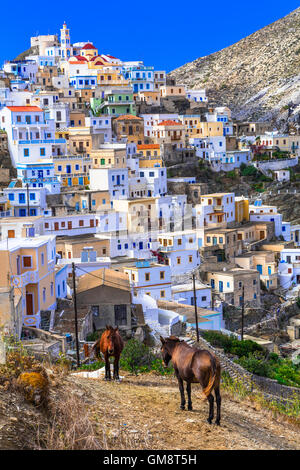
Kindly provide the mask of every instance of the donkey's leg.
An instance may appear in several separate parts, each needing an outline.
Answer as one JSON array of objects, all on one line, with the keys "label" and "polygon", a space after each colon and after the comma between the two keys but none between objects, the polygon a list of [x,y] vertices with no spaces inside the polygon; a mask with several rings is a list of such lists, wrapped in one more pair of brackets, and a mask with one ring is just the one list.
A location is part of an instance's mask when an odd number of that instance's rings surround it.
[{"label": "donkey's leg", "polygon": [[185,408],[185,403],[186,403],[185,399],[184,388],[183,381],[179,374],[179,372],[176,368],[175,371],[175,373],[178,380],[178,383],[181,396],[181,403],[180,407],[183,411]]},{"label": "donkey's leg", "polygon": [[114,363],[114,367],[113,376],[114,380],[119,380],[119,356],[115,356]]},{"label": "donkey's leg", "polygon": [[111,380],[111,376],[110,363],[108,354],[105,354],[105,380]]},{"label": "donkey's leg", "polygon": [[214,398],[212,394],[210,394],[207,398],[209,402],[209,416],[208,420],[207,420],[209,424],[211,424],[214,416]]},{"label": "donkey's leg", "polygon": [[186,390],[187,390],[188,400],[188,410],[190,410],[190,411],[194,408],[192,408],[191,391],[191,383],[187,383]]},{"label": "donkey's leg", "polygon": [[216,401],[217,405],[217,413],[216,424],[219,425],[220,425],[221,415],[221,399],[220,390],[218,386],[215,390]]}]

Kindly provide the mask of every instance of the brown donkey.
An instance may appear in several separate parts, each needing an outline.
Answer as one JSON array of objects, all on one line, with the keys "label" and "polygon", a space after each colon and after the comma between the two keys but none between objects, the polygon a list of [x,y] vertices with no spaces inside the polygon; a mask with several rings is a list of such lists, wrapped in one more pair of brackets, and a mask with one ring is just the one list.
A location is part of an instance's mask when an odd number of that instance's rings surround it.
[{"label": "brown donkey", "polygon": [[114,356],[114,368],[113,377],[115,380],[119,380],[119,362],[120,356],[124,346],[123,340],[119,332],[118,327],[114,328],[111,326],[106,326],[106,330],[102,334],[101,338],[96,341],[93,346],[91,350],[95,352],[96,357],[100,358],[100,351],[104,355],[105,361],[105,380],[111,380],[111,374],[109,358]]},{"label": "brown donkey", "polygon": [[181,396],[181,402],[180,409],[185,410],[185,398],[183,381],[188,382],[186,387],[188,398],[188,410],[192,410],[191,387],[191,383],[200,383],[204,394],[208,400],[209,404],[209,412],[208,423],[211,424],[214,416],[214,398],[212,394],[213,389],[216,397],[217,409],[216,425],[220,425],[221,413],[220,378],[221,370],[219,360],[207,350],[201,350],[190,346],[185,342],[174,336],[167,338],[160,337],[162,345],[161,350],[165,367],[172,360],[176,376],[178,380],[179,388]]}]

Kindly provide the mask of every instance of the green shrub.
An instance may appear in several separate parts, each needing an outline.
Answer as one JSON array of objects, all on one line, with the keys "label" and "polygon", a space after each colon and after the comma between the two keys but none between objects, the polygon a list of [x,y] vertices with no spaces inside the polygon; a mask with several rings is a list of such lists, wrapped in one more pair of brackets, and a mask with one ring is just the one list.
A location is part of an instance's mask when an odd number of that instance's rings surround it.
[{"label": "green shrub", "polygon": [[203,336],[208,342],[214,346],[223,348],[225,353],[229,354],[233,354],[239,357],[247,356],[257,351],[258,352],[263,353],[264,349],[258,344],[250,340],[244,340],[242,341],[233,336],[228,336],[216,331],[203,331]]},{"label": "green shrub", "polygon": [[97,370],[103,367],[104,367],[105,363],[103,361],[99,360],[89,364],[83,364],[77,369],[79,370],[83,370],[92,371]]},{"label": "green shrub", "polygon": [[272,370],[271,378],[272,378],[278,381],[278,383],[285,385],[299,387],[300,385],[300,370],[299,365],[293,364],[291,360],[287,359],[280,359],[277,364],[273,365]]},{"label": "green shrub", "polygon": [[244,368],[250,372],[257,375],[265,377],[271,377],[272,375],[272,370],[270,365],[262,355],[255,353],[251,353],[246,357],[241,357],[237,360],[234,362],[236,362]]},{"label": "green shrub", "polygon": [[159,374],[160,375],[169,375],[175,372],[172,365],[164,367],[162,362],[162,358],[156,356],[152,353],[150,348],[139,341],[135,339],[130,339],[126,344],[121,355],[120,362],[120,368],[128,371],[137,375],[139,373],[146,373],[151,371]]},{"label": "green shrub", "polygon": [[96,331],[87,335],[86,340],[87,341],[92,342],[90,341],[95,341],[100,338],[101,334],[101,332],[100,331]]},{"label": "green shrub", "polygon": [[154,356],[151,352],[149,347],[137,340],[133,338],[128,341],[125,346],[122,352],[120,360],[120,367],[125,370],[129,371],[137,375],[140,372],[145,372],[150,370],[151,366]]}]

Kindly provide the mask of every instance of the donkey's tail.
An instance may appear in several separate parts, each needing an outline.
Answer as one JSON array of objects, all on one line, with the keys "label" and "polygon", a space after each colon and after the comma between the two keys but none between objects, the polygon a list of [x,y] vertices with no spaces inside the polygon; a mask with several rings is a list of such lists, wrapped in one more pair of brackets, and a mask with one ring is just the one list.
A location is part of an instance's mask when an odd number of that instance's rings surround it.
[{"label": "donkey's tail", "polygon": [[217,366],[216,359],[211,353],[211,373],[208,384],[207,385],[203,390],[204,398],[207,398],[210,394],[214,386],[217,374]]}]

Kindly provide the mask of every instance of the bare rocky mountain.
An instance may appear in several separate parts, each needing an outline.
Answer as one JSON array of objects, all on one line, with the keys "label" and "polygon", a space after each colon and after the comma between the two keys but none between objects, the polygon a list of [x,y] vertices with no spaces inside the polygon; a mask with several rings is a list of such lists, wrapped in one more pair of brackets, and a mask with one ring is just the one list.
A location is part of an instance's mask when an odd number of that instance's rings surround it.
[{"label": "bare rocky mountain", "polygon": [[192,88],[206,88],[209,101],[217,105],[227,105],[232,109],[234,118],[241,120],[253,119],[262,121],[270,119],[284,131],[288,121],[295,123],[296,127],[300,127],[300,7],[285,17],[269,25],[231,46],[210,55],[199,58],[171,72],[169,76],[176,79],[177,83],[184,84]]}]

